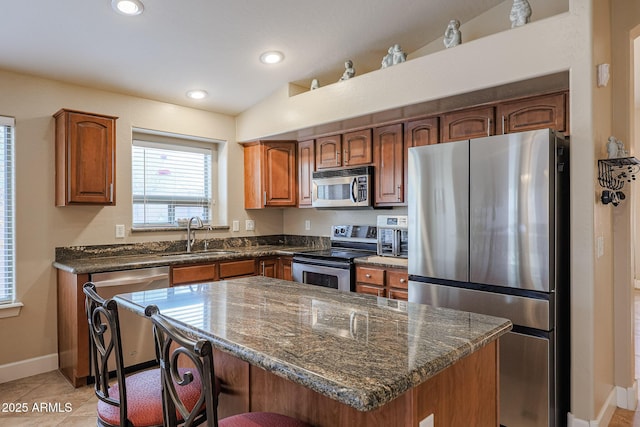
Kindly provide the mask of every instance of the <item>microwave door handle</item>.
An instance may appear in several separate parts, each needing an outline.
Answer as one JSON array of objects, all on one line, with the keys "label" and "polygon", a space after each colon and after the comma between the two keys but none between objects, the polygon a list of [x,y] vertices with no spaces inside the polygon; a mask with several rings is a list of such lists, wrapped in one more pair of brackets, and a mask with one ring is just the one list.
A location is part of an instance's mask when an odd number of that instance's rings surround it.
[{"label": "microwave door handle", "polygon": [[358,202],[357,201],[357,196],[355,192],[356,192],[357,184],[357,179],[355,176],[352,180],[351,185],[351,192],[350,190],[351,201],[354,203]]}]

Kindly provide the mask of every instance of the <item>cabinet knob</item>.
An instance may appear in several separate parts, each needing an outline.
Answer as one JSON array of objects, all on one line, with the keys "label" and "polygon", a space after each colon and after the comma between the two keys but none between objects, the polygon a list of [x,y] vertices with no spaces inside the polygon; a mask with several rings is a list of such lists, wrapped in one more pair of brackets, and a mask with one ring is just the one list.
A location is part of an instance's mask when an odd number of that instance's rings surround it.
[{"label": "cabinet knob", "polygon": [[367,278],[371,278],[371,275],[368,273],[366,273],[365,276]]},{"label": "cabinet knob", "polygon": [[398,281],[400,281],[400,283],[405,283],[406,281],[406,279],[402,278]]}]

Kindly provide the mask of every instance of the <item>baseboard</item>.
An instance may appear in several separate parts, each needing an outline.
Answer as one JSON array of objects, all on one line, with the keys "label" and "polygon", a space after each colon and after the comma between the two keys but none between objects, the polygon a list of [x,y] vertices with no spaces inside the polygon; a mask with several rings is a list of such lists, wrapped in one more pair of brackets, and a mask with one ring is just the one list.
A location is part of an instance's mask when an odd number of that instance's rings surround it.
[{"label": "baseboard", "polygon": [[595,420],[586,421],[575,417],[572,413],[568,413],[567,422],[568,420],[568,427],[607,427],[611,420],[614,412],[616,408],[617,388],[613,388]]},{"label": "baseboard", "polygon": [[617,407],[624,409],[631,410],[635,410],[637,406],[638,398],[638,385],[635,379],[632,386],[628,388],[620,387],[616,387],[616,397]]},{"label": "baseboard", "polygon": [[58,354],[56,353],[43,356],[3,365],[0,365],[0,384],[11,381],[51,371],[58,369]]}]

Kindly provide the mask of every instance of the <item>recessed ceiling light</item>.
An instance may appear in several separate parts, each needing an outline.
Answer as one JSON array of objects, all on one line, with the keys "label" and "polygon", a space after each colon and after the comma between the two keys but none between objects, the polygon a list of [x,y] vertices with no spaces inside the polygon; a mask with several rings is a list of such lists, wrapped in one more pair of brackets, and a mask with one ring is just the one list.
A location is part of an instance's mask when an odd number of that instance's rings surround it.
[{"label": "recessed ceiling light", "polygon": [[111,3],[113,9],[117,12],[124,15],[132,16],[141,14],[144,10],[144,6],[140,0],[112,0]]},{"label": "recessed ceiling light", "polygon": [[284,59],[284,55],[280,52],[276,51],[270,51],[262,54],[261,53],[260,60],[261,62],[267,64],[275,64],[280,62]]},{"label": "recessed ceiling light", "polygon": [[186,96],[192,99],[202,99],[206,97],[207,97],[208,93],[204,90],[189,90],[186,94]]}]

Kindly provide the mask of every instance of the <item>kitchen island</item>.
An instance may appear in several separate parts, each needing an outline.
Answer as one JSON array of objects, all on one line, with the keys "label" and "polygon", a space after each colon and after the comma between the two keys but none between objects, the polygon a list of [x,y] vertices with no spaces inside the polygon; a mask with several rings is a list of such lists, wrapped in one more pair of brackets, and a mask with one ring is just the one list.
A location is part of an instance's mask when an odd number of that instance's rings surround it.
[{"label": "kitchen island", "polygon": [[418,426],[420,421],[433,414],[437,425],[498,425],[498,337],[511,330],[511,322],[505,319],[391,300],[264,277],[245,278],[117,295],[116,300],[120,306],[142,315],[146,306],[153,303],[191,335],[208,338],[216,349],[215,369],[223,385],[219,406],[220,417],[242,412],[266,410],[288,414],[317,426]]}]

